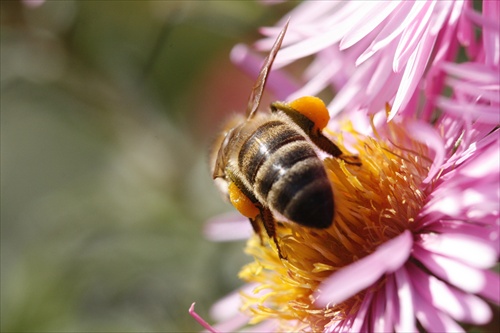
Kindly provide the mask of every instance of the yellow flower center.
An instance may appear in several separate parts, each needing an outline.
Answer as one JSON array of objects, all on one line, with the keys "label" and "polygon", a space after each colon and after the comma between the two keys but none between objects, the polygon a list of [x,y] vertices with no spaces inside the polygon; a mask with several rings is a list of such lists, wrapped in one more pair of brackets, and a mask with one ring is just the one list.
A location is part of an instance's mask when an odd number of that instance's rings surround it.
[{"label": "yellow flower center", "polygon": [[[286,259],[281,259],[272,241],[264,240],[263,246],[257,234],[249,239],[245,251],[256,259],[240,271],[240,277],[246,281],[258,284],[253,294],[243,294],[244,310],[251,315],[251,324],[272,318],[279,319],[284,331],[295,331],[309,327],[314,331],[320,331],[330,322],[344,319],[358,310],[365,293],[361,293],[340,304],[327,308],[317,306],[313,295],[320,283],[334,272],[370,254],[381,244],[395,237],[407,229],[411,229],[415,218],[423,205],[425,195],[421,189],[421,184],[428,172],[431,162],[427,157],[428,151],[424,145],[411,139],[402,126],[390,122],[385,140],[364,136],[358,133],[348,124],[346,130],[355,140],[354,147],[362,164],[358,166],[336,158],[328,158],[324,161],[334,192],[335,216],[333,225],[327,229],[312,229],[293,223],[278,223],[277,232],[280,249]],[[343,151],[347,151],[342,142],[342,137],[333,133],[327,133],[337,138],[336,143]]]}]

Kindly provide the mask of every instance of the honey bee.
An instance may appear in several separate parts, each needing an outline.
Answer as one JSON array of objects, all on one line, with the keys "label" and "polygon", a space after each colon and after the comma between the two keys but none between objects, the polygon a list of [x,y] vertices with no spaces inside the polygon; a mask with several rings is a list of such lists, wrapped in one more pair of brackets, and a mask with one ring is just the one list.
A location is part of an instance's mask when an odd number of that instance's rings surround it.
[{"label": "honey bee", "polygon": [[[300,98],[290,103],[280,102],[271,103],[270,112],[257,112],[271,67],[281,45],[288,26],[288,21],[277,38],[260,71],[259,75],[250,95],[245,117],[237,116],[229,122],[217,141],[212,152],[212,171],[215,182],[237,210],[249,219],[254,230],[262,238],[261,225],[279,249],[276,233],[276,220],[297,223],[307,227],[324,229],[332,226],[335,210],[333,190],[323,163],[318,154],[320,150],[336,158],[343,158],[343,152],[321,132],[329,120],[329,114],[324,104],[319,98],[309,96]],[[358,164],[355,159],[353,163]]]}]

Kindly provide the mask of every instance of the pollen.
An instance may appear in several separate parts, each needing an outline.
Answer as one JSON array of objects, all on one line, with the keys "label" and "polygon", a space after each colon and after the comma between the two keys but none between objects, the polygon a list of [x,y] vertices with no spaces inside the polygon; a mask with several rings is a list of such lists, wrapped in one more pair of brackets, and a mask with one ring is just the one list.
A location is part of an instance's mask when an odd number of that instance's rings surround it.
[{"label": "pollen", "polygon": [[237,185],[231,182],[228,189],[230,201],[235,208],[244,216],[250,218],[255,218],[259,214],[259,210],[251,201],[237,186]]},{"label": "pollen", "polygon": [[320,98],[313,96],[306,96],[297,99],[289,103],[289,106],[296,110],[314,122],[315,126],[320,130],[326,127],[330,119],[329,112],[324,103]]},{"label": "pollen", "polygon": [[[347,123],[344,127],[344,135],[326,132],[344,152],[350,151],[360,159],[361,166],[348,163],[341,158],[326,158],[324,162],[334,193],[336,211],[332,226],[326,229],[314,229],[286,222],[276,224],[279,246],[283,256],[282,260],[272,241],[261,241],[255,234],[247,243],[246,252],[255,259],[240,271],[240,278],[257,286],[253,293],[242,294],[244,302],[244,311],[250,315],[252,324],[272,317],[280,322],[282,331],[299,331],[310,327],[314,331],[322,331],[335,320],[342,320],[359,309],[363,296],[362,292],[340,304],[334,304],[326,308],[316,305],[314,293],[322,281],[336,271],[372,253],[381,244],[414,227],[415,218],[424,203],[425,195],[421,185],[427,174],[431,164],[426,146],[411,139],[403,126],[390,122],[383,138],[362,136]],[[350,139],[350,150],[343,146],[344,137]]]}]

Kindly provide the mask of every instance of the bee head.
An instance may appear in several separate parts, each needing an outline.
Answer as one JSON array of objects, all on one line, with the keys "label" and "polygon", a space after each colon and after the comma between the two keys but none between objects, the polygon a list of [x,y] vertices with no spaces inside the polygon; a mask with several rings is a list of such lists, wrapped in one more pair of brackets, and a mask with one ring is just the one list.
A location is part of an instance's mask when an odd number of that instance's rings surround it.
[{"label": "bee head", "polygon": [[236,138],[239,131],[239,126],[242,122],[241,116],[237,116],[230,119],[226,124],[223,129],[215,139],[212,145],[212,148],[210,156],[210,163],[212,175],[213,179],[223,178],[225,181],[226,177],[226,165],[227,165],[231,149],[233,147],[235,138]]}]

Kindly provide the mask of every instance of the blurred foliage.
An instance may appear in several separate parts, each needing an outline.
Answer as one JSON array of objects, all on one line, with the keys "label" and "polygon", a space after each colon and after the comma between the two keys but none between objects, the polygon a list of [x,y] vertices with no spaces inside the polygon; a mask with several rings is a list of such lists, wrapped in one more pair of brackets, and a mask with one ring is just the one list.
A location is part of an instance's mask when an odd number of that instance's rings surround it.
[{"label": "blurred foliage", "polygon": [[197,331],[201,327],[186,313],[190,304],[196,300],[198,312],[207,318],[210,305],[223,295],[240,285],[236,275],[242,264],[249,260],[242,253],[243,244],[215,244],[203,239],[203,223],[209,217],[229,209],[216,192],[208,173],[207,148],[223,114],[243,108],[252,82],[229,63],[229,50],[237,42],[250,42],[257,38],[257,27],[273,23],[290,5],[265,6],[255,1],[48,1],[35,8],[18,1],[1,0],[1,331],[7,332]]}]

